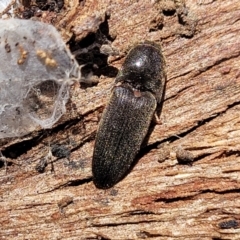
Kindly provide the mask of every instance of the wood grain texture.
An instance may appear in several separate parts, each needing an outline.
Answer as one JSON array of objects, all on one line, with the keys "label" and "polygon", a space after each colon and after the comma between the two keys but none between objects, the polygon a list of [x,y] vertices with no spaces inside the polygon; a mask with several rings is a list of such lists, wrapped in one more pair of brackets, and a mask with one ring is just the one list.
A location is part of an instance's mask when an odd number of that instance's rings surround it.
[{"label": "wood grain texture", "polygon": [[[109,57],[109,64],[116,68],[120,67],[129,48],[136,42],[146,40],[161,42],[167,65],[167,84],[165,98],[160,118],[162,123],[154,126],[150,131],[147,146],[142,149],[141,156],[131,172],[111,190],[97,190],[92,182],[91,161],[96,131],[101,114],[109,96],[113,78],[102,77],[98,86],[82,89],[77,86],[73,87],[67,113],[54,128],[48,131],[39,130],[21,139],[9,139],[1,141],[1,150],[9,162],[6,174],[3,163],[0,172],[0,239],[164,239],[193,240],[240,239],[240,159],[239,155],[240,129],[240,40],[239,36],[240,26],[240,5],[238,0],[215,1],[211,0],[186,0],[184,5],[183,1],[93,1],[85,0],[86,5],[79,5],[77,1],[67,1],[77,8],[81,8],[82,14],[96,15],[105,11],[111,13],[108,22],[110,35],[116,37],[111,45],[120,51],[120,56]],[[55,144],[63,146],[72,152],[69,157],[57,158],[48,153]],[[189,154],[193,160],[192,164],[180,165],[176,159]],[[44,158],[49,163],[43,173],[37,172],[35,168]],[[84,18],[78,21],[74,18],[66,23],[77,28]],[[67,14],[63,10],[60,14]]]}]

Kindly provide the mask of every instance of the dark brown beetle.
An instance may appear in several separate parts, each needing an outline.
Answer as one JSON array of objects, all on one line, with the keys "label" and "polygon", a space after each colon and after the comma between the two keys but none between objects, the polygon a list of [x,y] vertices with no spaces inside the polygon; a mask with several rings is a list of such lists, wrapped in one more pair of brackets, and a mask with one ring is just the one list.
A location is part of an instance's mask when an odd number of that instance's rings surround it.
[{"label": "dark brown beetle", "polygon": [[115,84],[109,101],[103,113],[99,126],[96,138],[92,164],[93,180],[96,187],[105,189],[111,187],[121,180],[126,174],[130,168],[135,158],[148,131],[152,119],[157,107],[157,104],[161,103],[165,86],[166,79],[165,68],[165,61],[160,46],[151,42],[145,42],[137,45],[130,51],[118,75],[115,80]]}]

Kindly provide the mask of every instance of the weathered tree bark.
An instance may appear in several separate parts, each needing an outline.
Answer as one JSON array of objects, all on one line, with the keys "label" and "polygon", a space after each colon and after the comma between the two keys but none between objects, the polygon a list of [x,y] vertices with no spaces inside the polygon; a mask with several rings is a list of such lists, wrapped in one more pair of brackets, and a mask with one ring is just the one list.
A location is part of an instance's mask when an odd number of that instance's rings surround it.
[{"label": "weathered tree bark", "polygon": [[[165,98],[160,118],[162,123],[153,127],[146,146],[141,151],[141,156],[131,172],[111,190],[97,190],[92,181],[91,164],[95,135],[99,119],[108,98],[113,78],[101,77],[99,85],[86,89],[72,88],[72,94],[67,113],[53,129],[46,131],[40,130],[22,138],[4,140],[0,149],[7,158],[8,164],[6,173],[3,163],[0,172],[0,239],[179,239],[240,239],[240,143],[240,36],[240,5],[239,0],[216,1],[212,0],[186,0],[185,4],[181,1],[125,1],[93,0],[79,1],[69,0],[60,14],[65,14],[58,26],[67,41],[71,36],[71,30],[79,40],[86,36],[83,32],[84,21],[98,17],[96,24],[100,24],[101,18],[106,12],[111,12],[108,20],[109,34],[116,37],[111,45],[120,52],[120,57],[109,57],[109,65],[119,69],[128,49],[136,42],[147,40],[161,42],[167,65],[167,82]],[[191,160],[191,164],[179,164],[177,159],[182,162]],[[57,158],[49,154],[54,147]],[[49,163],[45,168],[40,166],[45,160]]]}]

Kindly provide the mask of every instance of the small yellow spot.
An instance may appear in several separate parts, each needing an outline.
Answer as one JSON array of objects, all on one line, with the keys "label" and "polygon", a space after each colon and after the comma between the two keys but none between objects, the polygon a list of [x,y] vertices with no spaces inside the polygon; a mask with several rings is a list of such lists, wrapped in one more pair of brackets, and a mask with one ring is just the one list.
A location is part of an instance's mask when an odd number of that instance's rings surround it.
[{"label": "small yellow spot", "polygon": [[55,60],[48,57],[45,59],[45,64],[50,67],[56,67],[57,65],[56,61]]},{"label": "small yellow spot", "polygon": [[51,57],[51,54],[43,50],[40,49],[36,51],[36,55],[40,58],[42,59],[46,66],[51,67],[55,67],[57,66],[57,62]]},{"label": "small yellow spot", "polygon": [[21,65],[25,62],[25,60],[21,58],[20,59],[19,58],[17,62],[20,66]]},{"label": "small yellow spot", "polygon": [[19,65],[23,64],[27,58],[28,56],[28,52],[25,50],[24,49],[22,46],[19,46],[20,57],[17,62]]},{"label": "small yellow spot", "polygon": [[41,50],[37,50],[36,53],[36,55],[42,59],[45,59],[47,57],[47,53],[45,51]]}]

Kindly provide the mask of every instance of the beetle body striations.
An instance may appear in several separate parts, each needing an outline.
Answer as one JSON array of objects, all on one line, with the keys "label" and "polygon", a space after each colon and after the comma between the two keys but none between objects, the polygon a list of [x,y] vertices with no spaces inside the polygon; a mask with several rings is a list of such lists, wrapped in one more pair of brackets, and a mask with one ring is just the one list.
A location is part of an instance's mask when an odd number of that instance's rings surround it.
[{"label": "beetle body striations", "polygon": [[161,102],[165,85],[166,78],[165,71],[165,62],[159,45],[151,42],[145,42],[137,45],[130,51],[118,75],[115,80],[115,84],[109,101],[103,113],[98,129],[93,156],[92,168],[93,174],[93,180],[96,187],[105,189],[111,187],[121,180],[126,174],[130,168],[135,158],[148,131],[152,119],[157,107],[157,104]]}]

